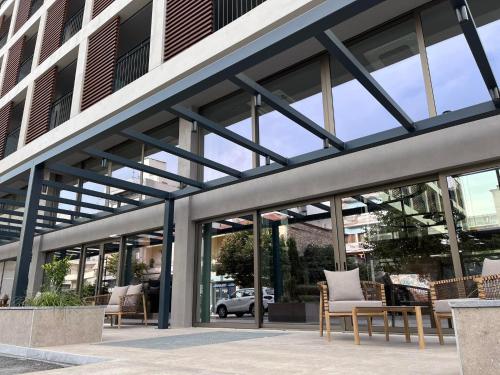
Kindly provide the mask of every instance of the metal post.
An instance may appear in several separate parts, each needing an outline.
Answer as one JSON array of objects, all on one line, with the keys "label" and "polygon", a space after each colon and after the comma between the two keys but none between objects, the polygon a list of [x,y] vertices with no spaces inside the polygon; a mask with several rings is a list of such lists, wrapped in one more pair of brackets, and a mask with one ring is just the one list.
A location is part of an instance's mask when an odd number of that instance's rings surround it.
[{"label": "metal post", "polygon": [[126,263],[127,253],[128,253],[126,245],[127,241],[125,236],[120,236],[119,253],[118,269],[117,276],[117,286],[121,286],[125,285],[130,281],[127,279],[126,268]]},{"label": "metal post", "polygon": [[31,168],[26,197],[22,226],[21,231],[19,248],[17,257],[16,268],[12,293],[11,306],[20,304],[25,300],[28,284],[30,263],[32,259],[32,251],[35,232],[38,209],[42,186],[43,174],[43,164],[39,164]]},{"label": "metal post", "polygon": [[104,244],[100,244],[99,248],[98,267],[98,273],[96,283],[96,295],[100,295],[103,294],[103,290],[102,286],[104,278],[104,265],[105,257]]},{"label": "metal post", "polygon": [[281,253],[279,231],[279,223],[273,222],[271,225],[272,247],[273,255],[273,261],[274,291],[275,301],[278,302],[280,301],[283,294],[283,279],[281,263]]},{"label": "metal post", "polygon": [[173,235],[174,219],[174,200],[170,199],[165,201],[164,220],[164,237],[162,251],[162,263],[161,267],[159,311],[158,324],[158,329],[167,329],[169,325],[169,320],[171,301],[171,274],[172,254],[174,234]]},{"label": "metal post", "polygon": [[83,287],[85,268],[85,247],[82,243],[80,250],[80,255],[78,267],[77,284],[76,288],[76,292],[81,296],[82,291]]},{"label": "metal post", "polygon": [[208,223],[203,225],[203,244],[202,267],[202,287],[201,310],[201,319],[200,319],[202,323],[210,323],[210,303],[211,281],[211,261],[212,253],[211,249],[212,235],[212,224]]},{"label": "metal post", "polygon": [[261,328],[263,324],[264,317],[263,304],[262,300],[263,298],[262,288],[261,273],[262,268],[261,261],[261,244],[260,246],[262,224],[261,221],[261,216],[259,211],[253,213],[253,229],[254,265],[254,280],[255,302],[254,310],[255,312],[255,322],[257,328]]}]

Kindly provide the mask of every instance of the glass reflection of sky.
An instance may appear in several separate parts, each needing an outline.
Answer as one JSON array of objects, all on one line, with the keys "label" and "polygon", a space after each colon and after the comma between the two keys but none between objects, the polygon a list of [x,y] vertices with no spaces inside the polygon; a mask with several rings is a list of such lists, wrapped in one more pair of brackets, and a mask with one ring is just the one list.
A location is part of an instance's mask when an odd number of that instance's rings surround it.
[{"label": "glass reflection of sky", "polygon": [[488,172],[477,173],[469,175],[461,176],[455,179],[459,182],[462,191],[466,215],[469,217],[492,214],[496,213],[495,203],[492,191],[498,189],[498,183],[495,171],[486,171]]}]

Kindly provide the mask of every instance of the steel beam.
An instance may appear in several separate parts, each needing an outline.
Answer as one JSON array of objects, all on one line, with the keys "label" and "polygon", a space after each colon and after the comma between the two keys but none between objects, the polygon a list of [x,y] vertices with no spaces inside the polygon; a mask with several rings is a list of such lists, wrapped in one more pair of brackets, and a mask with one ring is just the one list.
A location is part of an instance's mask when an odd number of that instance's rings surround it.
[{"label": "steel beam", "polygon": [[[368,71],[345,46],[335,35],[330,29],[317,35],[316,38],[334,58],[340,61],[347,71],[364,86],[367,91],[375,97],[379,102],[407,131],[412,132],[415,130],[412,120],[404,111],[372,76]],[[361,111],[363,104],[359,103]]]},{"label": "steel beam", "polygon": [[128,138],[148,145],[171,154],[199,164],[208,167],[226,174],[232,176],[239,178],[242,174],[240,171],[203,157],[175,146],[149,136],[134,130],[127,129],[120,132]]},{"label": "steel beam", "polygon": [[49,168],[54,171],[59,173],[71,175],[82,178],[82,179],[104,185],[133,192],[140,194],[164,199],[169,197],[171,193],[157,189],[141,185],[116,178],[110,177],[86,170],[61,164],[57,163],[49,164]]},{"label": "steel beam", "polygon": [[180,105],[175,105],[168,110],[172,113],[189,121],[196,121],[198,125],[213,133],[218,135],[238,145],[258,154],[269,158],[282,165],[287,165],[288,161],[286,158],[250,140],[203,116]]},{"label": "steel beam", "polygon": [[451,3],[455,10],[458,20],[473,56],[481,74],[485,84],[496,106],[500,108],[500,91],[494,74],[482,43],[472,14],[469,6],[466,0],[450,0]]},{"label": "steel beam", "polygon": [[62,183],[48,180],[44,180],[43,185],[57,189],[61,190],[74,192],[78,194],[96,197],[104,199],[123,203],[136,206],[142,206],[143,204],[142,202],[138,201],[118,195],[107,194],[102,192],[97,191],[76,186],[69,185]]},{"label": "steel beam", "polygon": [[43,165],[36,165],[31,168],[26,196],[26,200],[23,219],[17,258],[12,292],[11,307],[22,303],[26,296],[28,284],[29,270],[32,258],[32,254],[33,242],[35,233],[38,205],[42,188],[43,170]]},{"label": "steel beam", "polygon": [[11,210],[5,209],[1,209],[0,207],[0,214],[4,214],[12,216],[21,217],[25,216],[24,215],[24,212],[20,211]]},{"label": "steel beam", "polygon": [[162,250],[162,257],[160,283],[159,315],[158,318],[158,329],[167,329],[169,326],[169,322],[171,302],[171,275],[172,255],[174,236],[173,229],[174,231],[174,199],[165,200],[164,217],[164,228],[163,226],[164,236]]},{"label": "steel beam", "polygon": [[[38,210],[43,211],[62,214],[67,215],[71,217],[81,217],[91,219],[95,219],[97,215],[87,213],[70,210],[60,208],[56,207],[42,206],[38,206]],[[59,220],[58,216],[53,218]]]},{"label": "steel beam", "polygon": [[117,155],[91,147],[85,149],[82,151],[88,154],[88,155],[109,160],[115,163],[140,171],[164,178],[182,183],[189,186],[193,186],[201,189],[205,186],[202,182],[198,181],[156,168],[143,164],[139,163]]},{"label": "steel beam", "polygon": [[0,191],[6,193],[11,194],[24,196],[26,195],[26,191],[24,190],[18,189],[0,185]]},{"label": "steel beam", "polygon": [[295,109],[285,100],[274,94],[245,75],[241,73],[229,79],[233,82],[233,83],[253,95],[260,94],[263,100],[271,107],[300,126],[320,138],[327,141],[334,147],[340,150],[344,150],[345,146],[344,142],[328,131]]},{"label": "steel beam", "polygon": [[[104,211],[112,213],[116,213],[116,209],[107,206],[75,200],[71,199],[63,198],[58,196],[46,195],[42,195],[41,200],[51,201],[74,206],[79,207],[84,207],[100,211]],[[74,215],[77,216],[79,215]]]},{"label": "steel beam", "polygon": [[13,231],[15,232],[10,231],[0,230],[0,236],[5,238],[9,238],[18,239],[20,238],[20,232],[18,231]]},{"label": "steel beam", "polygon": [[17,201],[16,200],[0,198],[0,204],[8,205],[10,206],[23,207],[25,206],[25,202]]},{"label": "steel beam", "polygon": [[[37,215],[37,219],[46,221],[55,222],[59,222],[69,224],[73,224],[76,222],[73,220],[63,218],[59,218],[55,216],[42,215],[38,214],[40,215]],[[37,222],[37,226],[43,225],[42,224]]]}]

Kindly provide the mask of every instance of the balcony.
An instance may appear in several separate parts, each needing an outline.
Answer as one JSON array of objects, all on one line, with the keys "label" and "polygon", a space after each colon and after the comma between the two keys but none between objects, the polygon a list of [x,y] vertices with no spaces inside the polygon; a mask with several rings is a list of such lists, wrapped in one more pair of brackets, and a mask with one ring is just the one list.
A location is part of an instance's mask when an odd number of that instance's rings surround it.
[{"label": "balcony", "polygon": [[4,33],[1,37],[0,35],[0,48],[2,48],[6,43],[8,36],[8,32]]},{"label": "balcony", "polygon": [[115,73],[114,91],[117,91],[140,77],[148,72],[149,60],[149,52],[150,42],[149,38],[132,49],[120,57],[117,61]]},{"label": "balcony", "polygon": [[31,9],[30,7],[29,17],[30,17],[43,5],[44,1],[42,0],[34,0],[33,2],[32,0]]},{"label": "balcony", "polygon": [[49,129],[51,130],[55,128],[70,119],[72,99],[72,91],[71,91],[55,101],[54,102],[51,107],[49,125]]},{"label": "balcony", "polygon": [[20,65],[18,76],[17,83],[21,82],[31,71],[33,60],[33,55],[23,61]]},{"label": "balcony", "polygon": [[65,43],[67,41],[73,36],[80,30],[82,26],[82,22],[83,18],[84,8],[81,8],[78,12],[69,19],[66,22],[63,29],[61,37],[61,45]]},{"label": "balcony", "polygon": [[235,20],[267,0],[214,0],[214,15],[215,13],[214,22],[214,29],[218,30],[222,28]]},{"label": "balcony", "polygon": [[9,133],[6,138],[5,145],[4,157],[5,157],[11,154],[17,150],[20,132],[20,126]]}]

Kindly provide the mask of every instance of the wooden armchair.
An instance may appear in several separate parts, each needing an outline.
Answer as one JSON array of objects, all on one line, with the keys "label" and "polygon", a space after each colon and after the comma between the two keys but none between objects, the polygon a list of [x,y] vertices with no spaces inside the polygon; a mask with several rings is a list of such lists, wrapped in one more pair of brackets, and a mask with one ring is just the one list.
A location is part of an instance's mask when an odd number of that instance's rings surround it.
[{"label": "wooden armchair", "polygon": [[496,274],[498,275],[482,276],[475,279],[477,285],[478,291],[478,295],[480,299],[500,299],[500,274]]},{"label": "wooden armchair", "polygon": [[[353,318],[352,311],[354,307],[380,307],[385,306],[386,301],[384,285],[380,283],[368,281],[361,281],[361,287],[365,300],[353,301],[330,301],[327,282],[324,281],[317,284],[320,290],[320,310],[319,314],[320,336],[323,336],[324,321],[326,324],[327,341],[331,341],[331,326],[330,319],[333,317],[348,317]],[[372,314],[367,317],[369,335],[372,336],[372,317],[376,314]],[[387,322],[387,313],[380,313],[384,317],[384,321]],[[363,315],[358,313],[358,316]]]}]

